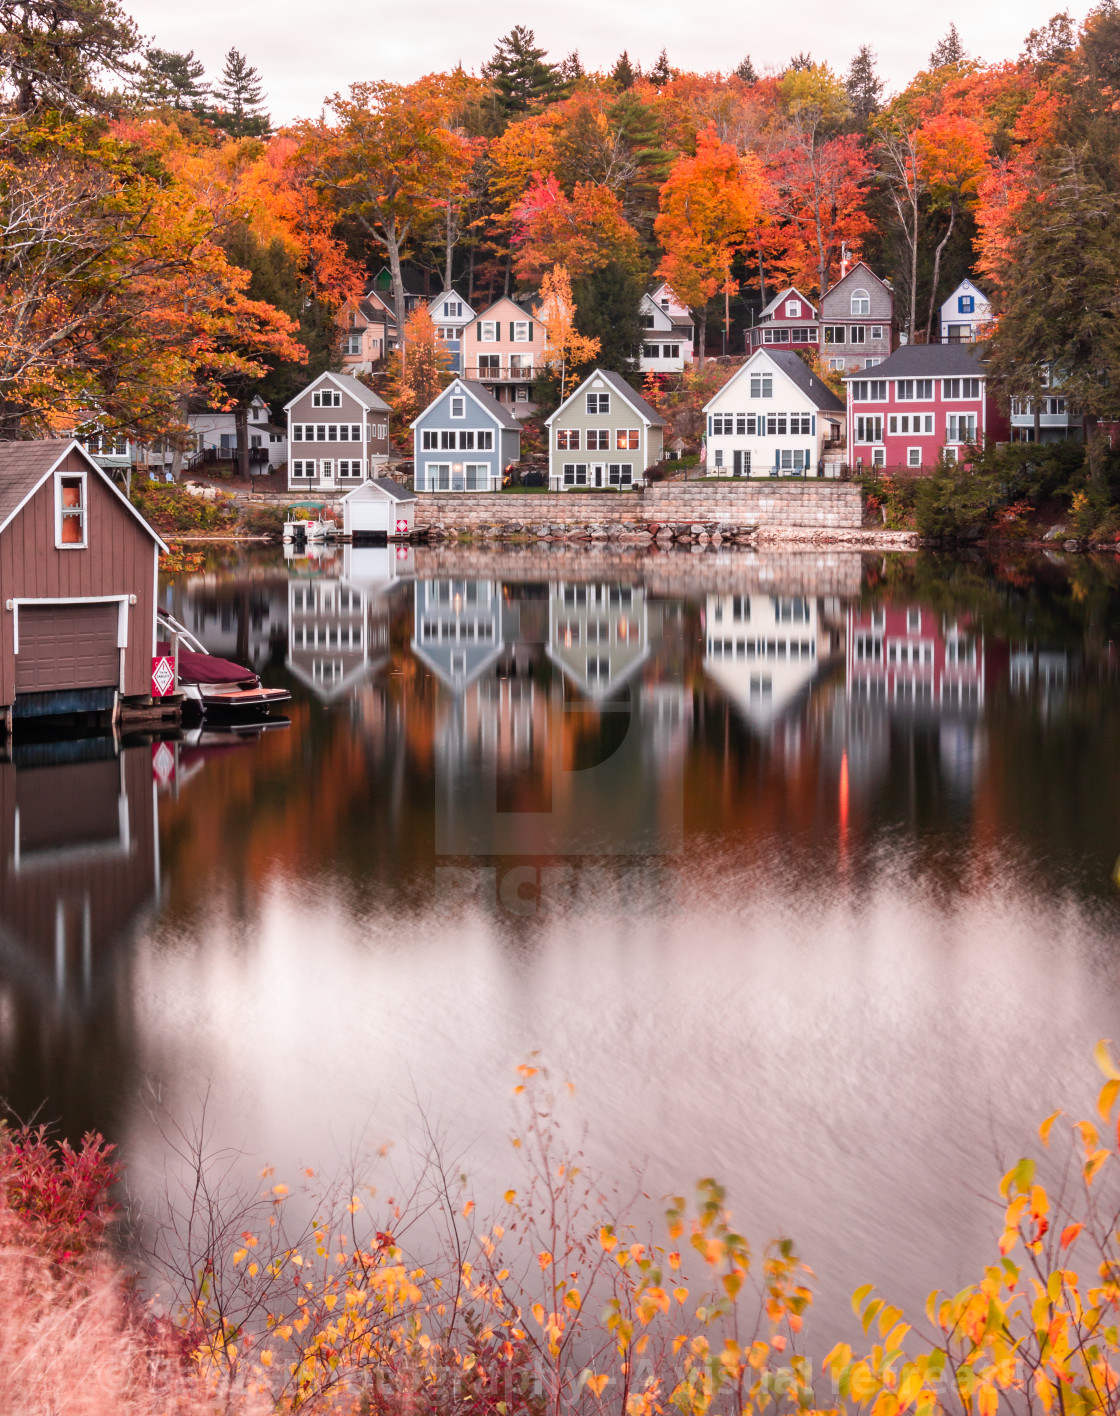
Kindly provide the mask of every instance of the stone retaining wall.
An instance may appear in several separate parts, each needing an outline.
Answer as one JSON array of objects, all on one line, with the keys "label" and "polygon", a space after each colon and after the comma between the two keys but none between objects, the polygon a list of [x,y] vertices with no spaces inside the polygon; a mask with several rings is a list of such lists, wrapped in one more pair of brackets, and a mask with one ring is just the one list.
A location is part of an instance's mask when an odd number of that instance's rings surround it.
[{"label": "stone retaining wall", "polygon": [[739,528],[794,527],[820,531],[859,530],[862,520],[861,488],[852,483],[823,483],[811,481],[778,485],[770,482],[656,484],[634,493],[417,493],[416,530],[422,533],[433,530],[470,532],[479,527],[515,523],[532,533],[537,526],[562,527],[624,524],[647,530],[652,522],[660,525],[718,523]]}]

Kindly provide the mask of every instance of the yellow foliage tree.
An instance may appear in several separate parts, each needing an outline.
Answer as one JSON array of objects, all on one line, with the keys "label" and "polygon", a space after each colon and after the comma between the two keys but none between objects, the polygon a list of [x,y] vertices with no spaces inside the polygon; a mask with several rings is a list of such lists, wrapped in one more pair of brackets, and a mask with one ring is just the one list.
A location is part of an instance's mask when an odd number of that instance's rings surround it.
[{"label": "yellow foliage tree", "polygon": [[544,274],[541,284],[541,302],[539,317],[546,333],[542,357],[543,366],[559,371],[561,402],[565,396],[566,380],[569,369],[592,360],[599,352],[600,340],[579,334],[575,324],[576,310],[567,269],[561,264]]}]

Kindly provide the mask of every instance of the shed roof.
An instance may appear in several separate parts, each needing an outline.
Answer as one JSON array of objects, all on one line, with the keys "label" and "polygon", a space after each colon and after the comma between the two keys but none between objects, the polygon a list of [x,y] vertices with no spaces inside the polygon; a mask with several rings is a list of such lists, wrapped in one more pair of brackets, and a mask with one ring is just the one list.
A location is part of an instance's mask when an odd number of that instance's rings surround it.
[{"label": "shed roof", "polygon": [[128,500],[82,444],[75,439],[40,439],[0,443],[0,532],[4,531],[26,503],[71,451],[77,451],[88,465],[163,551],[168,547],[134,505]]},{"label": "shed roof", "polygon": [[871,369],[862,370],[845,376],[845,380],[919,377],[963,375],[986,378],[987,370],[974,345],[954,343],[948,344],[903,345],[880,364]]}]

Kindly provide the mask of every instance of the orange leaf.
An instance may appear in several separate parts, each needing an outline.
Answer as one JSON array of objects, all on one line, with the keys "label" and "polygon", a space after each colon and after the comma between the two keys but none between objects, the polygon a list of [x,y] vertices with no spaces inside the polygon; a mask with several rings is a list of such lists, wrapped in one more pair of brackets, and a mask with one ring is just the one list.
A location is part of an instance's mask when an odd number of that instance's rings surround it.
[{"label": "orange leaf", "polygon": [[1060,1239],[1060,1244],[1063,1249],[1069,1248],[1079,1235],[1083,1228],[1083,1224],[1079,1222],[1070,1225],[1063,1229]]}]

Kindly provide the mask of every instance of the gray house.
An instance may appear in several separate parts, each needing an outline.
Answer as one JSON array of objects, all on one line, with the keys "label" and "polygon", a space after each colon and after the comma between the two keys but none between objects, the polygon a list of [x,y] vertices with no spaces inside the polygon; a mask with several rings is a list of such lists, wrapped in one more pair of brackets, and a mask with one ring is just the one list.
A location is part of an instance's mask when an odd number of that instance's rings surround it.
[{"label": "gray house", "polygon": [[355,378],[347,374],[324,372],[285,406],[288,422],[288,485],[290,490],[350,488],[385,466],[388,460],[390,408],[383,400]]},{"label": "gray house", "polygon": [[595,369],[544,423],[549,430],[550,460],[549,484],[551,491],[577,487],[603,487],[628,488],[640,481],[646,468],[662,459],[665,421],[617,372]]},{"label": "gray house", "polygon": [[820,307],[821,333],[820,356],[828,369],[849,372],[876,365],[888,357],[897,344],[894,323],[894,296],[891,287],[860,260],[822,298]]},{"label": "gray house", "polygon": [[422,411],[411,425],[414,435],[415,491],[500,491],[504,468],[520,459],[520,422],[481,384],[457,378]]}]

